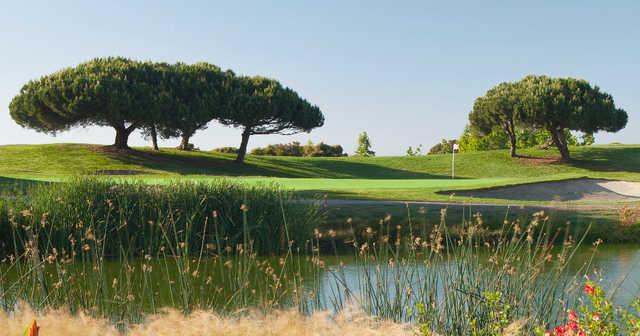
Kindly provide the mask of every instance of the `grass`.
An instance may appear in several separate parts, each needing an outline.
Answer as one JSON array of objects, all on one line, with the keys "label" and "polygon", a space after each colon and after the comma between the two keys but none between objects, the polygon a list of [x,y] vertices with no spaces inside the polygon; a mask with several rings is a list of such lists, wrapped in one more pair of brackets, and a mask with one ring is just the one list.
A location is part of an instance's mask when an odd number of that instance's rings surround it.
[{"label": "grass", "polygon": [[[5,255],[16,248],[20,251],[28,248],[29,237],[23,239],[10,233],[12,227],[33,227],[37,221],[47,228],[33,233],[41,243],[65,246],[67,250],[80,247],[86,236],[104,237],[101,248],[104,255],[114,257],[152,255],[158,254],[162,244],[170,236],[174,240],[170,247],[182,243],[189,252],[198,251],[200,247],[195,242],[215,233],[224,238],[224,243],[233,246],[240,244],[250,235],[255,249],[263,253],[278,253],[287,249],[287,240],[303,240],[311,229],[319,225],[321,214],[315,205],[309,204],[298,204],[293,194],[275,185],[247,185],[234,181],[222,179],[210,183],[180,182],[169,185],[154,185],[135,182],[118,182],[95,178],[75,178],[66,183],[48,183],[27,187],[24,197],[5,191],[5,197],[0,197],[0,254]],[[282,210],[291,215],[289,229],[286,233]],[[251,220],[251,227],[244,228],[242,223]],[[222,241],[216,244],[216,249],[222,248]],[[79,245],[69,245],[71,238]]]},{"label": "grass", "polygon": [[[438,193],[445,190],[484,188],[539,181],[549,181],[583,177],[640,181],[640,145],[602,145],[571,148],[574,161],[570,164],[561,164],[552,160],[558,155],[552,150],[521,150],[522,158],[509,158],[507,151],[493,151],[457,154],[456,159],[457,180],[450,180],[450,155],[432,155],[416,157],[332,158],[314,158],[249,156],[245,165],[233,164],[234,155],[201,151],[185,152],[170,149],[154,152],[146,148],[140,148],[128,153],[114,152],[100,146],[76,144],[53,144],[49,145],[18,145],[0,146],[0,175],[4,183],[40,180],[55,181],[82,174],[118,175],[121,179],[139,179],[154,183],[167,183],[178,178],[207,180],[221,176],[241,177],[249,182],[274,181],[307,195],[326,194],[335,198],[354,198],[427,201],[448,201],[449,195]],[[486,199],[482,202],[508,203],[504,200]],[[469,198],[457,196],[453,201],[474,201]]]}]

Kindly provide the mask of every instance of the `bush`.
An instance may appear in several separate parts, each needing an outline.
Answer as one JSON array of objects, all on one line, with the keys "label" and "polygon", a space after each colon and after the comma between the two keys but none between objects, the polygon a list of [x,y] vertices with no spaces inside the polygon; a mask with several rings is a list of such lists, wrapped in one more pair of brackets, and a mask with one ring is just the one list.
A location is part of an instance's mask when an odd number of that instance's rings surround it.
[{"label": "bush", "polygon": [[347,156],[347,154],[343,152],[342,146],[338,145],[329,145],[322,142],[316,144],[309,142],[303,146],[298,142],[294,142],[287,144],[272,144],[262,148],[257,148],[251,151],[251,154],[256,155],[285,156],[295,156],[300,157],[304,156],[317,157],[336,157]]},{"label": "bush", "polygon": [[220,147],[222,148],[218,148],[212,149],[212,152],[226,153],[231,154],[237,154],[239,153],[239,149],[236,147]]},{"label": "bush", "polygon": [[442,141],[431,147],[429,151],[429,154],[443,154],[450,153],[452,152],[453,144],[457,143],[457,140],[454,139],[450,140],[442,139]]},{"label": "bush", "polygon": [[[469,125],[467,125],[458,141],[461,152],[469,152],[490,150],[505,149],[510,148],[509,138],[500,128],[496,128],[487,134],[483,135],[475,133]],[[517,148],[531,148],[536,147],[545,149],[553,145],[549,131],[543,129],[521,128],[516,128]],[[594,139],[593,135],[584,133],[580,134],[571,132],[565,129],[565,136],[569,145],[575,146],[590,145],[594,143]]]}]

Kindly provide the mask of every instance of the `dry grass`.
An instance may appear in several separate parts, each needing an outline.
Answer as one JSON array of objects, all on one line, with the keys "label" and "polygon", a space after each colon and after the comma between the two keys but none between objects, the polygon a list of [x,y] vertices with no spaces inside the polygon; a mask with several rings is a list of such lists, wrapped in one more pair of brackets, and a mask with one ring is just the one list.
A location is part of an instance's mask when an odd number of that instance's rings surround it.
[{"label": "dry grass", "polygon": [[[235,317],[224,317],[208,311],[198,311],[186,316],[175,310],[166,310],[160,314],[150,316],[144,324],[131,327],[125,334],[135,336],[158,335],[179,335],[183,336],[208,335],[253,335],[257,336],[286,335],[383,335],[387,336],[402,335],[414,335],[415,331],[408,325],[382,321],[372,318],[355,309],[348,309],[333,318],[326,312],[318,313],[308,316],[304,316],[295,311],[277,311],[268,314],[252,313],[239,315]],[[83,314],[73,316],[62,310],[51,311],[45,314],[38,314],[23,305],[14,315],[10,316],[6,313],[0,311],[0,336],[21,335],[30,321],[37,318],[41,335],[46,336],[104,335],[109,336],[121,335],[107,320],[91,318]]]}]

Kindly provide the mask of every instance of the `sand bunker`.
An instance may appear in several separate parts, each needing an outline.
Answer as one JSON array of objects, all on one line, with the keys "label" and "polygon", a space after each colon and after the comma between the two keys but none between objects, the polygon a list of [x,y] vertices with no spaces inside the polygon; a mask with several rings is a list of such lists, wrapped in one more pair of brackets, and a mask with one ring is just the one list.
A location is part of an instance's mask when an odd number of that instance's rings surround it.
[{"label": "sand bunker", "polygon": [[486,189],[458,191],[453,192],[457,195],[480,198],[485,198],[528,201],[615,201],[636,200],[640,199],[640,182],[613,181],[609,180],[593,179],[582,178],[570,180],[524,184],[519,185]]}]

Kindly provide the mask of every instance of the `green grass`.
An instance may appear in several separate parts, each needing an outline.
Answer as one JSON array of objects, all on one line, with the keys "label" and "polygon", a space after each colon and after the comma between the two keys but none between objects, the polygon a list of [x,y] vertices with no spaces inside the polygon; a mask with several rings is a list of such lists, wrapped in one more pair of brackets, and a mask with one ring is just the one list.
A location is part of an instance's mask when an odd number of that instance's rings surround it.
[{"label": "green grass", "polygon": [[[181,178],[200,180],[221,176],[232,176],[241,177],[249,182],[275,181],[287,187],[309,194],[326,193],[332,197],[407,200],[426,200],[445,201],[450,197],[437,192],[445,190],[483,188],[522,183],[584,177],[640,181],[640,145],[603,145],[571,148],[574,161],[568,165],[550,161],[558,155],[554,150],[521,150],[522,158],[511,159],[506,151],[493,151],[457,154],[456,159],[456,180],[450,180],[451,155],[433,155],[414,157],[385,157],[363,158],[354,157],[332,158],[316,158],[249,156],[245,165],[233,163],[234,155],[201,151],[185,152],[170,149],[154,152],[144,147],[127,153],[111,152],[100,146],[76,144],[51,144],[46,145],[18,145],[0,146],[0,183],[40,180],[60,180],[74,175],[99,173],[132,174],[123,178],[129,179],[134,178],[156,183],[161,183]],[[454,200],[468,201],[471,199],[458,197]],[[483,200],[503,203],[498,200]]]},{"label": "green grass", "polygon": [[[287,240],[305,241],[314,227],[319,225],[322,214],[316,205],[296,202],[296,196],[276,185],[249,185],[228,179],[221,179],[213,183],[182,182],[169,185],[152,185],[135,181],[122,183],[106,179],[90,177],[73,179],[66,183],[43,183],[27,189],[25,197],[6,197],[6,189],[0,195],[0,258],[9,255],[7,251],[24,245],[26,241],[17,239],[9,232],[13,226],[30,227],[34,221],[51,223],[45,230],[37,235],[40,240],[62,245],[80,228],[106,238],[103,242],[103,254],[117,257],[122,254],[121,245],[127,245],[127,254],[156,253],[167,234],[175,235],[176,242],[186,243],[188,248],[198,249],[191,242],[215,231],[225,238],[225,242],[233,246],[243,243],[243,232],[251,235],[254,249],[263,253],[277,253],[287,248]],[[249,220],[250,226],[246,228],[241,224]],[[283,211],[292,218],[283,217]],[[77,241],[81,242],[83,237],[77,237]],[[285,231],[285,220],[289,226]],[[243,212],[242,208],[252,210]],[[29,211],[26,216],[23,210]]]}]

